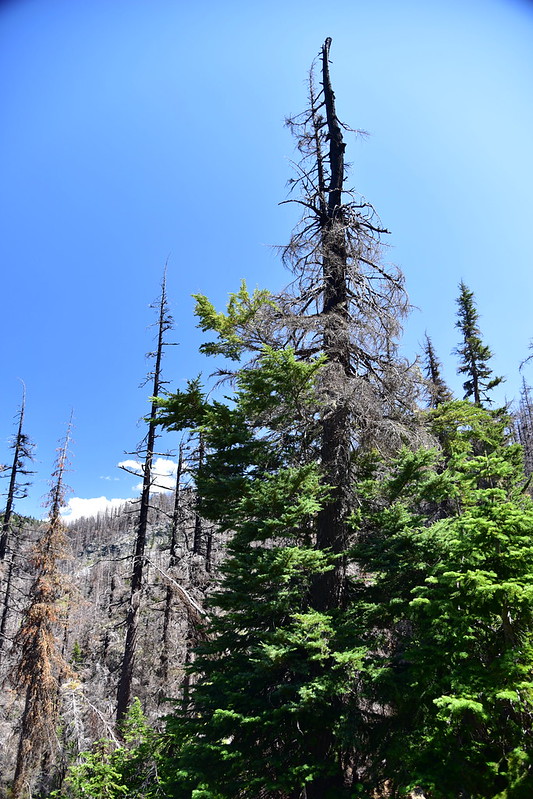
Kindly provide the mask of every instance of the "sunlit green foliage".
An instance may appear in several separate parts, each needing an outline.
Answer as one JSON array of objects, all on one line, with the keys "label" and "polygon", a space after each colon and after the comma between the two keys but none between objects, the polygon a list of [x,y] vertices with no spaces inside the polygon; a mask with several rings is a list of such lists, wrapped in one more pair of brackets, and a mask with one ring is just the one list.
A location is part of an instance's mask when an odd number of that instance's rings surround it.
[{"label": "sunlit green foliage", "polygon": [[245,281],[242,281],[239,291],[231,294],[227,306],[226,312],[218,312],[210,301],[203,295],[194,295],[196,302],[196,314],[199,319],[199,327],[205,332],[215,332],[218,340],[200,345],[200,351],[209,355],[222,355],[232,360],[238,360],[245,349],[261,349],[264,343],[256,330],[255,335],[251,335],[252,327],[249,322],[264,308],[275,308],[275,304],[269,292],[265,290],[255,289],[252,294],[248,291]]},{"label": "sunlit green foliage", "polygon": [[78,762],[71,765],[66,775],[63,790],[52,792],[51,798],[67,797],[71,799],[121,799],[125,797],[150,799],[165,796],[158,772],[158,766],[161,761],[162,741],[148,725],[139,700],[134,698],[122,723],[122,733],[123,745],[119,746],[113,740],[105,739],[97,741],[90,751],[82,753]]},{"label": "sunlit green foliage", "polygon": [[439,797],[469,797],[515,796],[519,786],[532,786],[528,770],[533,744],[530,721],[533,705],[533,504],[523,492],[519,449],[505,441],[504,422],[468,403],[449,403],[433,413],[433,424],[448,435],[448,454],[444,461],[438,453],[405,453],[391,466],[388,478],[366,483],[366,504],[354,521],[363,531],[355,555],[372,576],[358,591],[366,639],[371,642],[364,669],[367,696],[381,705],[382,713],[371,720],[376,769],[386,776],[386,769],[403,788],[421,785]]}]

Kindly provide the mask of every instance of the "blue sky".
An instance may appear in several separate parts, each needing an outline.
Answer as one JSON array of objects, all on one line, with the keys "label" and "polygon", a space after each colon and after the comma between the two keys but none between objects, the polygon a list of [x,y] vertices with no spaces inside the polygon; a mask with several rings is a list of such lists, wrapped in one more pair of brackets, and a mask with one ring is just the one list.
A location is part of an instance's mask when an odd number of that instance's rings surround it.
[{"label": "blue sky", "polygon": [[347,158],[353,163],[351,183],[374,204],[390,234],[386,258],[403,268],[414,311],[405,329],[404,351],[414,356],[427,329],[445,366],[447,381],[460,393],[454,355],[456,286],[462,278],[475,292],[485,339],[495,352],[494,369],[508,378],[500,398],[518,395],[519,367],[533,334],[530,312],[533,285],[530,187],[533,183],[533,5],[517,0],[374,0],[242,2],[205,0],[194,5],[178,0],[14,0],[0,4],[0,60],[2,123],[0,127],[0,256],[3,264],[0,462],[9,462],[9,442],[23,378],[27,387],[27,432],[37,443],[34,485],[29,498],[18,505],[20,512],[39,514],[57,444],[74,409],[72,472],[67,476],[76,499],[133,497],[136,479],[116,468],[145,433],[138,421],[148,408],[148,389],[140,389],[152,343],[150,302],[156,297],[165,260],[169,262],[168,287],[179,346],[169,350],[164,373],[176,388],[201,371],[207,376],[214,366],[196,353],[202,336],[194,326],[192,292],[203,292],[220,306],[244,277],[250,285],[279,290],[289,278],[270,246],[286,242],[295,219],[293,206],[282,206],[294,148],[283,118],[304,109],[306,72],[326,36],[332,36],[332,73],[341,120],[371,135],[348,140]]}]

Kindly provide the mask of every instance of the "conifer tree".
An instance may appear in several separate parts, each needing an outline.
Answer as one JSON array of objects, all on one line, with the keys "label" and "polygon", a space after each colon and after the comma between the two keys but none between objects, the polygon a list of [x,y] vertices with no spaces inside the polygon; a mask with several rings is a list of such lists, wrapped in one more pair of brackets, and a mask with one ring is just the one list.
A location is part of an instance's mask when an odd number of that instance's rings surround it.
[{"label": "conifer tree", "polygon": [[533,709],[533,616],[530,598],[533,593],[533,503],[523,492],[523,475],[520,448],[509,441],[508,422],[466,401],[440,405],[431,418],[438,438],[446,442],[445,453],[405,451],[390,467],[389,475],[366,483],[368,492],[356,520],[360,530],[357,553],[363,574],[373,574],[373,579],[360,580],[354,595],[359,612],[355,620],[368,647],[360,677],[360,698],[370,754],[365,781],[370,792],[386,782],[395,797],[419,785],[431,796],[510,799],[529,796],[532,790],[533,741],[530,720]]},{"label": "conifer tree", "polygon": [[24,703],[12,790],[13,799],[32,796],[32,783],[38,771],[50,776],[57,744],[56,730],[59,710],[59,686],[62,679],[71,672],[62,655],[59,633],[65,610],[65,599],[68,594],[68,588],[60,570],[60,562],[66,555],[67,541],[61,515],[65,494],[64,474],[67,465],[71,422],[58,452],[49,498],[49,516],[34,550],[33,563],[35,575],[29,594],[29,604],[24,612],[20,628],[15,639],[15,649],[21,653],[13,677],[15,687],[24,694]]},{"label": "conifer tree", "polygon": [[425,365],[425,373],[429,383],[428,387],[429,399],[429,404],[431,408],[435,408],[443,403],[452,400],[452,394],[441,374],[442,365],[436,355],[432,341],[426,332],[424,345]]},{"label": "conifer tree", "polygon": [[462,335],[462,342],[454,351],[461,358],[457,373],[466,375],[467,379],[463,384],[465,400],[471,397],[476,405],[480,405],[484,402],[491,403],[488,393],[502,382],[504,378],[493,376],[493,372],[488,363],[492,357],[492,353],[489,347],[483,343],[478,323],[479,317],[475,303],[473,293],[462,280],[459,286],[460,292],[457,302],[458,308],[458,320],[456,324]]}]

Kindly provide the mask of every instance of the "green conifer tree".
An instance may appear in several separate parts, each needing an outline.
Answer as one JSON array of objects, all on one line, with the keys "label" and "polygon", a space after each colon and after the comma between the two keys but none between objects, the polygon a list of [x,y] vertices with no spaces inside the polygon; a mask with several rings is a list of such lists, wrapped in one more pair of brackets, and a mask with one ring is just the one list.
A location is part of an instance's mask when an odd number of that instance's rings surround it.
[{"label": "green conifer tree", "polygon": [[452,394],[441,374],[442,366],[437,356],[431,339],[426,332],[424,345],[425,367],[425,372],[428,383],[429,407],[434,408],[452,399]]},{"label": "green conifer tree", "polygon": [[369,643],[361,676],[361,703],[367,710],[370,760],[368,788],[376,790],[387,780],[397,796],[419,785],[431,796],[453,799],[460,796],[475,799],[525,797],[533,790],[531,771],[533,739],[529,720],[533,709],[533,544],[533,503],[522,491],[523,475],[520,447],[509,443],[505,422],[486,411],[463,401],[441,406],[432,416],[436,434],[446,443],[444,455],[428,451],[404,453],[392,467],[388,477],[367,482],[367,498],[358,517],[360,535],[357,554],[364,573],[374,575],[359,584],[357,600],[362,637]]},{"label": "green conifer tree", "polygon": [[488,363],[492,357],[492,353],[489,347],[483,343],[478,323],[479,317],[475,303],[473,293],[462,280],[459,286],[460,292],[457,302],[458,308],[458,320],[456,324],[462,335],[462,342],[454,351],[461,358],[457,373],[466,375],[467,379],[463,384],[465,399],[472,398],[476,405],[480,405],[484,402],[491,403],[488,393],[502,382],[504,378],[493,376],[493,372]]}]

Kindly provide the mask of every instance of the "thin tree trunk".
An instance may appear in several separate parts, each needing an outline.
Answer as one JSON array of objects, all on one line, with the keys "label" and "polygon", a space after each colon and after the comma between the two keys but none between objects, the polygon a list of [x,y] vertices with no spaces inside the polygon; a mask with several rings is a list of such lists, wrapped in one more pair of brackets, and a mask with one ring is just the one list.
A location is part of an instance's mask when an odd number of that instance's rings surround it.
[{"label": "thin tree trunk", "polygon": [[6,553],[8,542],[10,524],[12,515],[15,496],[17,489],[17,477],[22,465],[22,459],[27,452],[25,445],[27,443],[23,431],[23,427],[25,408],[25,387],[23,383],[23,392],[19,415],[19,420],[16,438],[15,437],[14,453],[11,470],[6,506],[4,512],[1,534],[0,535],[0,560],[4,560]]},{"label": "thin tree trunk", "polygon": [[[179,449],[178,464],[176,478],[176,485],[170,535],[170,545],[168,569],[170,574],[177,563],[177,541],[178,531],[181,520],[181,481],[183,469],[183,441]],[[166,590],[164,616],[162,637],[161,674],[161,679],[162,687],[168,683],[169,673],[170,651],[170,632],[172,616],[172,610],[174,595],[174,591],[172,583],[168,582]]]},{"label": "thin tree trunk", "polygon": [[[195,515],[195,520],[193,544],[193,554],[202,554],[204,550],[203,529],[203,521],[197,509]],[[198,454],[198,473],[200,474],[203,465],[205,453],[205,448],[202,434],[200,434]]]},{"label": "thin tree trunk", "polygon": [[132,567],[129,602],[126,621],[126,636],[120,676],[117,691],[117,702],[116,719],[118,725],[123,720],[132,698],[132,685],[136,660],[138,631],[146,547],[150,494],[152,482],[152,469],[156,435],[157,411],[157,399],[159,395],[161,383],[161,366],[164,342],[164,334],[171,326],[167,307],[166,292],[166,272],[163,280],[159,305],[158,334],[153,375],[153,385],[151,410],[148,425],[145,459],[143,469],[143,482]]},{"label": "thin tree trunk", "polygon": [[2,614],[0,622],[0,652],[3,648],[5,640],[5,637],[8,617],[10,612],[10,603],[12,583],[14,567],[14,556],[12,552],[11,558],[8,563],[3,602]]}]

